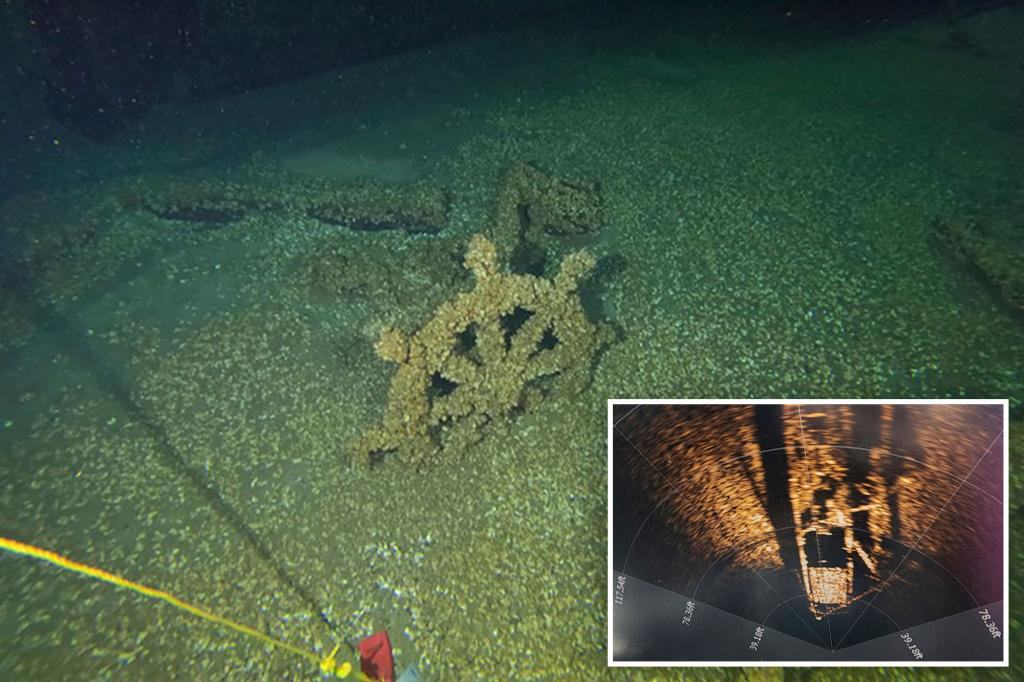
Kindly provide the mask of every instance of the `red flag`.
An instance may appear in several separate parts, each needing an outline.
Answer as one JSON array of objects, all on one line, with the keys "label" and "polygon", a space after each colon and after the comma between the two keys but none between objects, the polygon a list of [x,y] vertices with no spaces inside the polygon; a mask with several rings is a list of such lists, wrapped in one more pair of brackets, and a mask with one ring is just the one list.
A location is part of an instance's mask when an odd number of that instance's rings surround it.
[{"label": "red flag", "polygon": [[364,639],[359,643],[360,663],[362,673],[375,680],[386,682],[394,682],[394,664],[391,644],[386,631],[380,631]]}]

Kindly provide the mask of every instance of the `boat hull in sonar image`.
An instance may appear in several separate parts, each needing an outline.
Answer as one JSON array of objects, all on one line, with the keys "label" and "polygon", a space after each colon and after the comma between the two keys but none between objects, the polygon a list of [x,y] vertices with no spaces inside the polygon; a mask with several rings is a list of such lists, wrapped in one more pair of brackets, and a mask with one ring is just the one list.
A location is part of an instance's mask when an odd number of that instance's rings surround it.
[{"label": "boat hull in sonar image", "polygon": [[1006,658],[1003,609],[1006,589],[1006,404],[1002,401],[801,403],[643,403],[612,400],[610,408],[611,542],[610,664],[736,662],[854,662],[1002,664]]}]

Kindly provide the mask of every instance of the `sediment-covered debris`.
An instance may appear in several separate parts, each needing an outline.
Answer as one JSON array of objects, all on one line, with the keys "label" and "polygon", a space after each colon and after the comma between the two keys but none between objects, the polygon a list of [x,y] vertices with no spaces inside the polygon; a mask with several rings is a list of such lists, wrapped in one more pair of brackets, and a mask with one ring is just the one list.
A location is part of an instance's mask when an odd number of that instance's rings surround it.
[{"label": "sediment-covered debris", "polygon": [[1015,241],[1003,236],[1011,231],[1008,227],[1005,231],[989,228],[975,221],[967,219],[937,220],[933,222],[937,235],[959,257],[974,266],[987,281],[998,289],[1008,304],[1020,310],[1024,310],[1024,239]]},{"label": "sediment-covered debris", "polygon": [[341,183],[318,180],[277,179],[273,181],[264,180],[248,183],[213,180],[169,180],[158,184],[148,181],[126,188],[118,194],[123,208],[146,211],[160,218],[214,226],[234,222],[253,213],[276,213],[294,217],[309,218],[359,231],[401,230],[410,233],[439,233],[448,223],[449,198],[446,189],[424,182],[398,186],[372,181]]},{"label": "sediment-covered debris", "polygon": [[411,240],[403,235],[394,234],[366,240],[360,234],[336,233],[318,241],[306,259],[304,274],[310,295],[314,301],[331,306],[350,306],[356,301],[372,310],[375,321],[370,336],[376,336],[377,330],[386,325],[416,326],[429,317],[439,301],[444,300],[469,278],[462,264],[464,240],[445,234],[429,238]]},{"label": "sediment-covered debris", "polygon": [[503,243],[514,243],[520,240],[544,244],[552,237],[562,237],[592,233],[599,229],[603,221],[602,199],[597,183],[559,178],[544,172],[531,163],[517,163],[510,169],[497,201],[495,218],[496,228]]}]

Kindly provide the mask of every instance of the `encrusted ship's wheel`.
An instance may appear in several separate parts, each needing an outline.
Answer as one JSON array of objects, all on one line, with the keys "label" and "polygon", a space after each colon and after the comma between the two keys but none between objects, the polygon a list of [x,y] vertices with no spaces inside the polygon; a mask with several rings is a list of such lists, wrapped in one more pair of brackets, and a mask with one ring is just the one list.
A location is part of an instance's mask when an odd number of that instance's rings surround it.
[{"label": "encrusted ship's wheel", "polygon": [[388,403],[382,423],[362,436],[355,446],[357,454],[368,462],[383,452],[396,451],[410,462],[421,466],[443,449],[465,447],[480,437],[482,427],[495,420],[508,418],[515,410],[532,405],[554,387],[573,392],[585,387],[595,355],[609,340],[608,330],[587,320],[577,290],[580,280],[588,274],[596,262],[585,250],[567,256],[553,279],[503,272],[494,245],[480,234],[471,239],[464,262],[474,275],[475,287],[442,304],[423,327],[409,336],[394,328],[385,329],[375,347],[379,356],[398,365],[390,384]]}]

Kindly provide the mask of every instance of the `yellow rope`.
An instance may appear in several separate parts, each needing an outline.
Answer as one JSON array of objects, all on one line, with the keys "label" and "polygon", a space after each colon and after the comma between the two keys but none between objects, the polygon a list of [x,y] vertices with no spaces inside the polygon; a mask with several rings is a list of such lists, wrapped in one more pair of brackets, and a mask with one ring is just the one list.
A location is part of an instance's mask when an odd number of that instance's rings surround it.
[{"label": "yellow rope", "polygon": [[[54,552],[14,540],[0,536],[0,548],[14,553],[39,559],[68,570],[128,589],[149,597],[156,598],[208,621],[222,625],[259,640],[271,646],[281,648],[303,657],[318,665],[322,672],[344,678],[351,674],[352,666],[349,662],[338,663],[335,658],[339,648],[337,646],[327,657],[321,658],[315,654],[271,637],[259,631],[185,602],[164,591],[149,587],[124,578],[101,569],[76,562]],[[359,674],[360,679],[369,680],[365,675]]]}]

